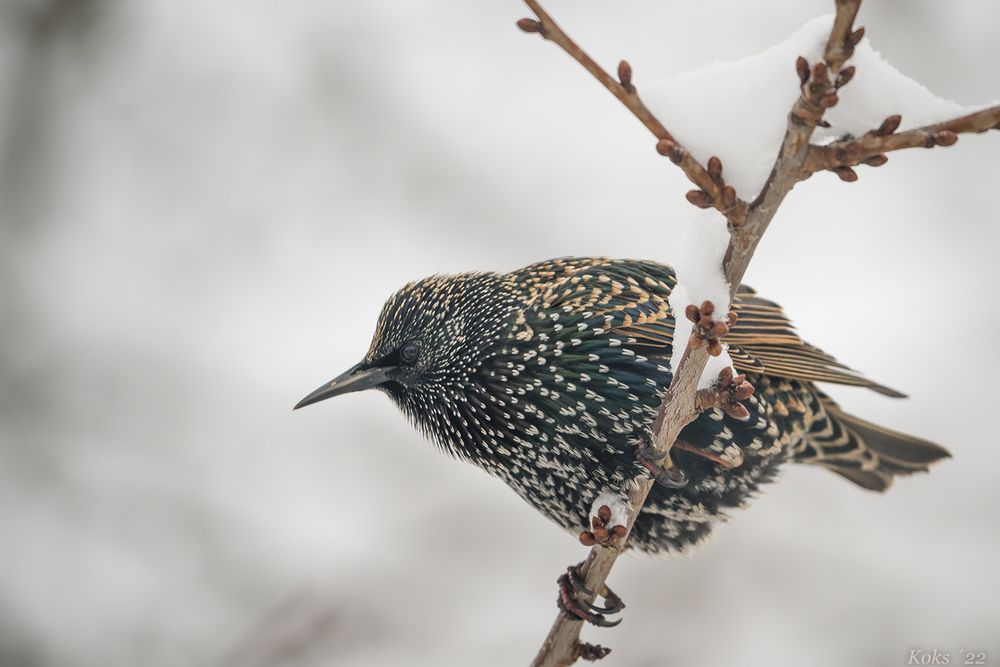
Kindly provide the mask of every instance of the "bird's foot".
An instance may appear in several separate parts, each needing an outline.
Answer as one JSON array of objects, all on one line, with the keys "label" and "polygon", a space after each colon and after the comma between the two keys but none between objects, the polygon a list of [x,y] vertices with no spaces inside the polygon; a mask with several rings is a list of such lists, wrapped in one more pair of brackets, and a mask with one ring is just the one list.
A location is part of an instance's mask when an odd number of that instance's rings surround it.
[{"label": "bird's foot", "polygon": [[658,483],[669,488],[683,488],[688,482],[688,478],[671,460],[668,453],[662,452],[647,444],[639,444],[636,454],[638,462],[647,469],[654,480]]},{"label": "bird's foot", "polygon": [[611,547],[613,542],[625,537],[627,533],[627,527],[620,523],[612,523],[613,513],[609,505],[601,505],[591,519],[591,530],[585,530],[580,533],[579,540],[584,546],[591,546],[599,544],[605,547]]},{"label": "bird's foot", "polygon": [[712,318],[715,311],[715,305],[710,301],[704,301],[700,307],[693,304],[688,305],[685,311],[686,318],[694,323],[694,330],[689,344],[693,350],[702,347],[707,347],[710,356],[719,356],[722,351],[721,339],[726,335],[737,320],[736,312],[729,312],[725,321],[718,321]]},{"label": "bird's foot", "polygon": [[[624,601],[603,583],[599,593],[604,600],[604,607],[580,599],[581,595],[588,599],[594,599],[598,594],[585,586],[580,564],[567,568],[566,572],[558,578],[559,592],[557,603],[560,610],[572,619],[587,622],[600,627],[614,627],[620,623],[621,619],[611,621],[607,619],[607,615],[619,613],[625,609]],[[602,655],[587,659],[599,659]],[[600,650],[604,647],[594,647]]]},{"label": "bird's foot", "polygon": [[612,649],[599,645],[582,642],[578,644],[579,655],[580,659],[587,661],[597,661],[602,659],[608,655]]},{"label": "bird's foot", "polygon": [[750,413],[741,402],[750,398],[755,390],[752,384],[746,380],[746,376],[741,374],[737,375],[732,368],[728,367],[721,371],[714,386],[710,388],[698,390],[696,397],[696,408],[700,411],[712,408],[718,408],[734,419],[745,421],[749,419]]}]

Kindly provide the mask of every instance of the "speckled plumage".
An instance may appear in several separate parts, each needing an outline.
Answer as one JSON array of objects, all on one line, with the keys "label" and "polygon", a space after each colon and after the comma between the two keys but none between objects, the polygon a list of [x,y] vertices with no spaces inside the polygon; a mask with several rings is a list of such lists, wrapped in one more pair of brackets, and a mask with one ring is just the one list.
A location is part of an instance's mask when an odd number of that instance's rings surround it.
[{"label": "speckled plumage", "polygon": [[[636,461],[635,444],[645,438],[669,381],[675,322],[666,299],[676,281],[671,268],[650,262],[596,258],[572,258],[539,263],[508,274],[482,273],[432,277],[407,285],[388,300],[380,317],[372,345],[360,368],[385,367],[388,379],[380,384],[413,423],[446,451],[500,478],[537,510],[574,534],[589,526],[590,505],[600,493],[619,493],[626,481],[646,472]],[[726,508],[741,506],[761,484],[772,480],[785,460],[817,462],[867,488],[884,489],[895,475],[921,470],[947,452],[936,445],[888,431],[843,414],[812,382],[827,381],[865,386],[893,396],[894,391],[871,382],[800,340],[778,306],[744,288],[732,305],[741,317],[727,339],[734,364],[756,386],[756,394],[743,402],[751,417],[742,422],[714,409],[705,411],[680,434],[686,449],[674,448],[673,461],[690,479],[680,490],[656,484],[635,526],[630,544],[649,552],[681,550],[705,537]]]}]

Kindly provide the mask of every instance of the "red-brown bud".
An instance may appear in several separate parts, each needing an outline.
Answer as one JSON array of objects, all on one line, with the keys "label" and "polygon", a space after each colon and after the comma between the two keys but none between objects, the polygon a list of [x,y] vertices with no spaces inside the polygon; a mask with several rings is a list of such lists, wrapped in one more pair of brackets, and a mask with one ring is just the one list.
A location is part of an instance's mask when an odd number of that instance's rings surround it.
[{"label": "red-brown bud", "polygon": [[954,131],[948,130],[942,130],[934,133],[933,137],[936,144],[942,146],[950,146],[956,143],[958,139],[958,135]]},{"label": "red-brown bud", "polygon": [[876,135],[881,136],[889,135],[895,132],[898,128],[901,122],[901,115],[896,114],[887,117],[876,131]]},{"label": "red-brown bud", "polygon": [[606,524],[611,519],[612,513],[610,507],[607,505],[602,505],[598,510],[597,517]]},{"label": "red-brown bud", "polygon": [[712,199],[708,193],[702,190],[691,190],[686,193],[687,200],[692,204],[700,208],[705,209],[711,208],[713,205]]},{"label": "red-brown bud", "polygon": [[845,85],[851,81],[855,74],[856,70],[855,66],[849,66],[841,71],[838,75],[835,82],[835,87],[839,88]]},{"label": "red-brown bud", "polygon": [[669,158],[674,164],[679,164],[683,158],[683,153],[681,148],[677,143],[667,139],[662,139],[656,144],[656,149],[658,153]]},{"label": "red-brown bud", "polygon": [[796,71],[801,85],[805,85],[809,78],[809,66],[807,61],[803,56],[799,56],[796,61]]},{"label": "red-brown bud", "polygon": [[618,70],[618,77],[620,82],[627,92],[631,92],[635,89],[632,84],[632,69],[630,64],[627,61],[623,60],[619,63]]},{"label": "red-brown bud", "polygon": [[707,170],[710,177],[716,184],[721,184],[722,180],[722,169],[723,169],[721,160],[715,156],[709,158],[707,165]]},{"label": "red-brown bud", "polygon": [[747,421],[750,417],[749,411],[741,403],[735,403],[728,406],[724,411],[732,418],[742,421]]},{"label": "red-brown bud", "polygon": [[722,188],[721,196],[724,206],[731,207],[737,203],[737,197],[735,189],[732,186],[726,185]]},{"label": "red-brown bud", "polygon": [[737,400],[745,400],[749,398],[753,395],[755,390],[752,384],[744,381],[733,390],[733,397]]},{"label": "red-brown bud", "polygon": [[851,167],[837,167],[833,170],[838,176],[842,180],[846,182],[854,182],[858,180],[858,175]]},{"label": "red-brown bud", "polygon": [[540,21],[529,18],[523,18],[518,20],[516,24],[519,29],[526,33],[539,33],[543,32],[543,27]]}]

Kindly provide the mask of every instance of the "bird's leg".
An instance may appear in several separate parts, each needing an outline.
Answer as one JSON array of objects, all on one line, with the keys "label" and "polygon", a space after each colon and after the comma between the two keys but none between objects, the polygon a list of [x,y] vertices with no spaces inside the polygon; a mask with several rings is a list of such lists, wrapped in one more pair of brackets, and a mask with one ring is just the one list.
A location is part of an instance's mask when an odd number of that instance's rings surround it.
[{"label": "bird's leg", "polygon": [[[621,620],[609,621],[605,615],[619,613],[625,608],[624,601],[603,583],[599,591],[593,591],[586,587],[581,563],[567,568],[566,572],[558,578],[559,592],[557,606],[570,618],[587,622],[602,627],[611,627],[619,624]],[[617,522],[614,513],[608,504],[601,504],[591,518],[591,529],[582,531],[579,537],[580,542],[585,546],[601,545],[605,547],[617,547],[617,542],[625,538],[628,531],[627,526]],[[596,657],[588,659],[598,659],[607,653],[606,648],[593,646]],[[599,596],[604,599],[604,606],[599,606],[590,601]],[[617,520],[626,520],[619,516]]]},{"label": "bird's leg", "polygon": [[671,460],[668,453],[662,452],[647,444],[641,442],[637,447],[636,454],[638,462],[647,469],[656,482],[670,488],[683,488],[688,482],[688,478]]},{"label": "bird's leg", "polygon": [[613,627],[619,624],[622,620],[609,621],[605,615],[619,613],[625,608],[624,601],[603,583],[599,595],[604,598],[605,606],[600,606],[579,600],[581,595],[590,598],[596,597],[597,593],[587,588],[584,584],[581,568],[582,563],[567,568],[566,572],[558,578],[559,594],[557,605],[561,611],[572,619],[587,622],[600,627]]},{"label": "bird's leg", "polygon": [[743,463],[742,454],[739,454],[735,460],[728,460],[716,454],[679,439],[674,443],[673,447],[677,449],[689,452],[695,455],[706,459],[726,469],[734,469]]},{"label": "bird's leg", "polygon": [[749,419],[750,413],[741,402],[750,398],[755,390],[752,384],[747,381],[745,375],[737,375],[732,368],[728,367],[721,371],[714,386],[710,388],[698,390],[696,397],[696,408],[700,411],[712,408],[720,409],[732,418],[744,421]]}]

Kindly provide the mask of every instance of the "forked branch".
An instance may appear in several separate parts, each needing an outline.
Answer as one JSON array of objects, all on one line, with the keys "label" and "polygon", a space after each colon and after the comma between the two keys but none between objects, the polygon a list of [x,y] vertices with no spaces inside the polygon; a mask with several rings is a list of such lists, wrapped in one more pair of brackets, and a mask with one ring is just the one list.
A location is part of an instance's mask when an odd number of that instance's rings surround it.
[{"label": "forked branch", "polygon": [[[561,47],[615,95],[657,138],[657,150],[677,165],[698,189],[687,193],[688,200],[701,208],[717,208],[729,221],[730,242],[722,266],[733,297],[740,283],[755,249],[785,197],[797,183],[819,170],[833,170],[845,180],[857,179],[852,167],[861,163],[877,166],[886,160],[885,153],[904,148],[954,144],[958,134],[1000,128],[1000,106],[937,124],[897,134],[899,117],[890,117],[877,129],[861,137],[818,146],[809,143],[816,127],[822,124],[825,111],[839,102],[838,91],[856,74],[853,67],[845,66],[865,31],[853,25],[862,0],[836,0],[836,14],[822,61],[811,64],[801,57],[795,64],[801,83],[800,94],[789,113],[785,135],[769,177],[753,203],[746,204],[722,178],[722,162],[715,156],[702,166],[644,105],[632,80],[632,68],[622,60],[616,80],[580,48],[534,0],[525,0],[537,19],[521,19],[517,25],[526,32],[537,33]],[[717,337],[725,334],[729,322],[719,321],[720,328],[702,320],[705,313],[698,311],[696,321],[652,428],[651,456],[669,465],[669,453],[683,428],[697,417],[699,409],[716,408],[741,417],[739,401],[753,390],[741,377],[724,374],[712,392],[698,392],[699,381],[711,352],[718,352]],[[582,585],[576,603],[593,603],[593,591],[607,590],[605,582],[655,481],[642,477],[625,486],[630,508],[627,526],[583,540],[592,547],[582,566],[573,572]],[[579,642],[581,623],[579,617],[560,612],[533,663],[533,667],[565,667],[580,659],[600,659],[609,649]],[[674,340],[682,340],[679,329]]]}]

